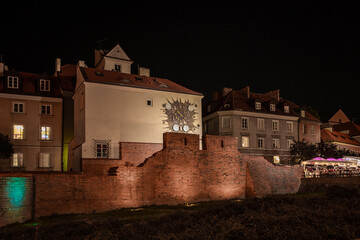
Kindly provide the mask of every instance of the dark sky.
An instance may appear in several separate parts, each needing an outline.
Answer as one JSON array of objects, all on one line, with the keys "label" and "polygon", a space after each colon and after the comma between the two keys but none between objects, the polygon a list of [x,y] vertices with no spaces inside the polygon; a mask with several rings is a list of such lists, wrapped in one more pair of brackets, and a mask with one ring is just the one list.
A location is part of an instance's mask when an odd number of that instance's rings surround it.
[{"label": "dark sky", "polygon": [[53,74],[55,58],[60,57],[63,64],[75,64],[79,60],[85,60],[89,68],[93,66],[93,50],[99,47],[98,40],[107,39],[102,42],[103,49],[111,49],[118,41],[125,51],[134,62],[133,67],[138,65],[150,67],[152,76],[167,78],[205,95],[205,103],[211,96],[213,91],[225,87],[239,89],[249,84],[253,92],[265,92],[279,88],[281,96],[300,105],[312,105],[325,118],[333,114],[341,107],[350,118],[360,118],[360,81],[360,56],[359,39],[360,21],[359,6],[346,1],[287,0],[281,1],[209,1],[150,1],[84,2],[76,4],[65,1],[47,1],[46,5],[34,2],[21,4],[16,2],[2,10],[0,15],[1,23],[0,52],[6,65],[15,70],[38,73],[47,72]]}]

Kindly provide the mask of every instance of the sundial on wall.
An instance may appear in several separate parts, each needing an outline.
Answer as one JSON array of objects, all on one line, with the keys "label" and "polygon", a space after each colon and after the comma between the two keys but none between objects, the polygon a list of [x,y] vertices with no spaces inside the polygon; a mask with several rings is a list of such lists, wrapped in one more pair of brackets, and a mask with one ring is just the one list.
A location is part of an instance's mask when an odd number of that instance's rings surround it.
[{"label": "sundial on wall", "polygon": [[162,105],[164,107],[163,110],[167,117],[168,118],[162,122],[168,125],[169,130],[175,132],[194,132],[199,126],[198,124],[196,127],[194,123],[195,119],[197,105],[189,102],[187,99],[183,103],[181,99],[182,98],[170,101],[166,98],[167,102]]}]

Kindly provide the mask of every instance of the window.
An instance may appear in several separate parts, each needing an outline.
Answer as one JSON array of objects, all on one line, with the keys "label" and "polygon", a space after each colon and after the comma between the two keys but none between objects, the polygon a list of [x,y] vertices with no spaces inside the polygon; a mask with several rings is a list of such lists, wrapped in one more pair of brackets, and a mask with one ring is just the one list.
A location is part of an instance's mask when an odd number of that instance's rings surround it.
[{"label": "window", "polygon": [[247,136],[242,136],[242,147],[249,147],[249,137]]},{"label": "window", "polygon": [[43,104],[41,106],[41,114],[44,115],[51,115],[51,107],[52,107],[51,105]]},{"label": "window", "polygon": [[272,120],[272,131],[279,131],[279,121],[277,120]]},{"label": "window", "polygon": [[311,135],[315,135],[315,127],[313,126],[311,126]]},{"label": "window", "polygon": [[261,110],[261,102],[255,102],[255,109],[257,110]]},{"label": "window", "polygon": [[288,139],[287,140],[287,148],[290,149],[294,142],[292,141],[294,140]]},{"label": "window", "polygon": [[12,76],[8,76],[8,88],[18,89],[19,87],[19,78],[17,77]]},{"label": "window", "polygon": [[303,110],[301,110],[301,117],[305,118],[305,111]]},{"label": "window", "polygon": [[16,113],[24,113],[24,103],[20,103],[16,102],[14,103],[13,104],[13,112]]},{"label": "window", "polygon": [[23,165],[23,154],[21,153],[14,153],[12,156],[11,162],[11,166],[14,167],[22,167]]},{"label": "window", "polygon": [[24,139],[24,125],[13,125],[13,139]]},{"label": "window", "polygon": [[94,152],[94,156],[97,158],[110,158],[110,144],[111,140],[94,140],[94,146],[93,148]]},{"label": "window", "polygon": [[249,118],[245,117],[242,117],[241,120],[241,125],[242,129],[248,129],[248,126]]},{"label": "window", "polygon": [[222,119],[222,128],[229,128],[231,127],[230,116],[223,116]]},{"label": "window", "polygon": [[121,72],[121,65],[115,64],[115,68],[114,71],[119,72]]},{"label": "window", "polygon": [[289,113],[289,106],[284,106],[284,111],[285,113]]},{"label": "window", "polygon": [[153,106],[153,102],[152,99],[148,99],[147,102],[147,106]]},{"label": "window", "polygon": [[39,168],[49,168],[51,167],[50,158],[50,153],[40,153],[39,162]]},{"label": "window", "polygon": [[40,91],[50,91],[50,80],[40,79]]},{"label": "window", "polygon": [[272,141],[272,146],[275,150],[276,149],[280,148],[280,140],[276,138],[273,138]]},{"label": "window", "polygon": [[257,144],[258,148],[264,148],[264,138],[258,138],[257,140]]},{"label": "window", "polygon": [[293,122],[287,121],[286,124],[286,132],[291,133],[293,132]]},{"label": "window", "polygon": [[270,111],[275,111],[276,110],[275,105],[276,104],[270,104]]},{"label": "window", "polygon": [[41,126],[41,140],[50,140],[51,138],[50,139],[51,135],[51,127],[47,126]]},{"label": "window", "polygon": [[261,118],[258,118],[257,121],[257,129],[260,130],[265,130],[265,120]]},{"label": "window", "polygon": [[302,126],[302,132],[303,134],[307,134],[307,126],[308,125],[304,124]]}]

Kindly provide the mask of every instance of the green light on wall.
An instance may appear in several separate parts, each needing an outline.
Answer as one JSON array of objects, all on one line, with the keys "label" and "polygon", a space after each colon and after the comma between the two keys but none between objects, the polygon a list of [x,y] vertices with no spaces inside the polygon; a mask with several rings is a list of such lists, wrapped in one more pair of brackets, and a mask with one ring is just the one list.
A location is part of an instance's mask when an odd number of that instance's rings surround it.
[{"label": "green light on wall", "polygon": [[25,198],[26,194],[27,185],[26,178],[16,177],[12,177],[8,179],[6,183],[6,192],[7,197],[9,200],[10,204],[10,208],[18,207],[22,206]]},{"label": "green light on wall", "polygon": [[68,144],[64,144],[63,147],[63,171],[68,171]]}]

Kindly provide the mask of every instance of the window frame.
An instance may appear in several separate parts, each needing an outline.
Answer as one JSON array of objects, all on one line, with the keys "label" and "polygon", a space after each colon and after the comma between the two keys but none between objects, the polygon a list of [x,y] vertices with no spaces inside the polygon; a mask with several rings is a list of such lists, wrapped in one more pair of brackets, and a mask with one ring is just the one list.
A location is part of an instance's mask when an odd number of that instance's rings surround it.
[{"label": "window frame", "polygon": [[[47,104],[41,103],[40,110],[40,114],[43,115],[52,115],[52,107],[54,107],[50,104]],[[43,112],[43,107],[45,107],[45,112]],[[48,106],[49,109],[47,109]],[[49,110],[49,113],[48,111]]]},{"label": "window frame", "polygon": [[[49,168],[53,167],[50,165],[52,165],[51,158],[51,153],[47,152],[40,152],[39,154],[39,158],[38,167],[41,168]],[[41,160],[43,160],[43,156],[48,156],[48,159],[44,159],[47,160],[48,165],[44,166],[46,165],[42,166],[43,161]]]},{"label": "window frame", "polygon": [[280,139],[278,138],[273,138],[272,141],[272,148],[275,149],[280,149]]},{"label": "window frame", "polygon": [[114,71],[117,72],[121,72],[121,68],[122,68],[121,64],[114,64]]},{"label": "window frame", "polygon": [[[153,107],[153,100],[149,98],[149,99],[146,100],[146,105],[149,107]],[[149,103],[150,101],[150,105]]]},{"label": "window frame", "polygon": [[286,105],[284,107],[284,111],[285,113],[289,113],[290,111],[290,107]]},{"label": "window frame", "polygon": [[263,118],[257,118],[257,130],[265,130],[265,119]]},{"label": "window frame", "polygon": [[295,142],[291,139],[287,139],[287,149],[290,149],[291,147],[294,143]]},{"label": "window frame", "polygon": [[265,138],[261,137],[258,137],[257,140],[257,147],[260,148],[265,148]]},{"label": "window frame", "polygon": [[[279,130],[279,120],[272,120],[272,131],[274,132],[278,132]],[[275,125],[276,122],[276,128],[274,127]]]},{"label": "window frame", "polygon": [[[19,77],[15,76],[8,76],[7,81],[7,88],[12,89],[19,89]],[[14,87],[15,84],[14,83],[16,82],[16,87]],[[10,86],[10,81],[11,83],[12,86]]]},{"label": "window frame", "polygon": [[[250,137],[248,136],[241,136],[241,147],[246,148],[248,148],[250,145]],[[247,139],[245,142],[244,139]],[[244,147],[244,143],[246,143],[245,145]]]},{"label": "window frame", "polygon": [[241,129],[246,130],[250,129],[249,128],[249,117],[241,117]]},{"label": "window frame", "polygon": [[[25,103],[23,102],[14,101],[13,103],[12,101],[12,113],[25,113]],[[15,109],[15,105],[18,105],[18,109],[16,112]],[[22,111],[18,111],[20,110],[20,105],[22,105]]]},{"label": "window frame", "polygon": [[[13,153],[11,157],[11,167],[17,167],[15,168],[24,167],[23,154],[24,153],[17,152],[15,153]],[[17,156],[16,159],[17,159],[17,163],[19,163],[19,160],[20,160],[20,164],[15,165],[14,162],[14,156]],[[21,156],[21,158],[19,159],[19,156]]]},{"label": "window frame", "polygon": [[[50,92],[51,88],[51,85],[50,80],[46,79],[40,79],[40,82],[39,87],[40,91],[46,92]],[[48,84],[48,85],[46,84],[47,82]]]},{"label": "window frame", "polygon": [[313,125],[310,126],[310,131],[311,135],[315,135],[315,126]]},{"label": "window frame", "polygon": [[276,110],[276,105],[272,103],[270,105],[270,111],[275,112]]},{"label": "window frame", "polygon": [[[294,125],[292,121],[286,121],[286,132],[289,133],[293,133],[294,131]],[[290,130],[289,128],[290,125]]]},{"label": "window frame", "polygon": [[[221,125],[222,129],[230,129],[231,127],[231,116],[222,116],[221,119]],[[224,124],[226,119],[227,121],[228,119],[228,126]]]},{"label": "window frame", "polygon": [[[52,126],[46,125],[41,125],[40,128],[40,140],[43,141],[51,141],[52,139]],[[45,133],[44,136],[48,136],[48,138],[44,137],[46,138],[43,138],[43,128],[47,128],[45,129]],[[46,129],[49,128],[48,130]]]},{"label": "window frame", "polygon": [[257,110],[261,110],[261,102],[257,101],[255,103],[255,109]]},{"label": "window frame", "polygon": [[[25,138],[25,128],[24,124],[13,124],[12,130],[13,134],[12,133],[13,140],[24,140]],[[22,126],[22,130],[20,134],[16,134],[18,135],[21,135],[21,138],[16,137],[15,139],[15,126]]]}]

